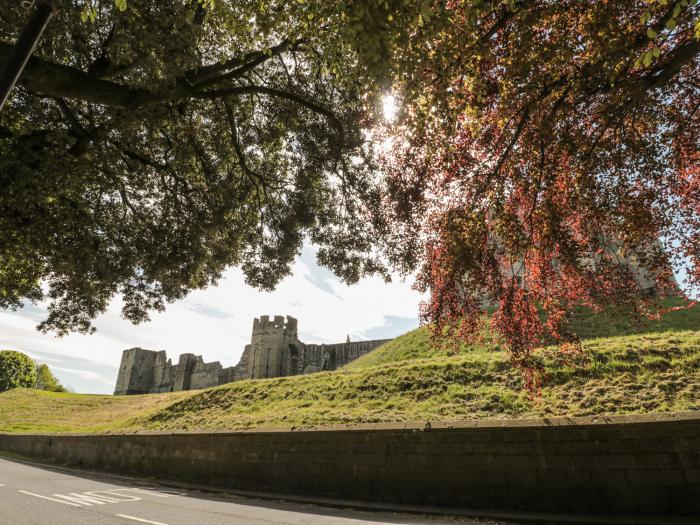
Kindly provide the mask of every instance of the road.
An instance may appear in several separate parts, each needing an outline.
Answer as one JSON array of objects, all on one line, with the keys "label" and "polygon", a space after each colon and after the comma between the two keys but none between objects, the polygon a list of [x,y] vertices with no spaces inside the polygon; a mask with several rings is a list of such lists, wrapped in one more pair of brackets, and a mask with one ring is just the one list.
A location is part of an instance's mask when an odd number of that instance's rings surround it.
[{"label": "road", "polygon": [[268,500],[229,495],[214,495],[193,490],[173,489],[138,480],[14,461],[0,458],[0,525],[187,525],[249,524],[254,525],[282,524],[327,525],[396,524],[507,525],[493,520],[472,520],[463,518],[426,516],[385,512],[371,512],[348,509],[328,508],[307,504]]}]

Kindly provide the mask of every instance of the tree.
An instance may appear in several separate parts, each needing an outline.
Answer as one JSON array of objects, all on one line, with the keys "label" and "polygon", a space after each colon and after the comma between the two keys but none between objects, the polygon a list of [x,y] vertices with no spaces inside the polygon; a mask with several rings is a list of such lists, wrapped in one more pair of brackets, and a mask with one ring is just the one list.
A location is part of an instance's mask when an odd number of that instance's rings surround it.
[{"label": "tree", "polygon": [[48,365],[42,363],[36,366],[36,381],[34,386],[36,389],[55,392],[65,392],[67,391],[60,382],[53,374]]},{"label": "tree", "polygon": [[34,387],[37,377],[36,367],[34,361],[26,355],[16,351],[4,350],[0,352],[0,393],[15,388],[30,388]]},{"label": "tree", "polygon": [[[113,296],[121,296],[123,316],[136,323],[148,319],[148,312],[215,282],[229,265],[241,266],[250,284],[269,290],[285,276],[305,237],[320,247],[318,260],[350,283],[370,273],[387,273],[375,251],[370,219],[379,203],[374,158],[365,130],[372,126],[375,98],[369,97],[367,86],[381,86],[389,46],[387,29],[418,17],[420,2],[403,0],[336,3],[324,1],[151,2],[143,0],[107,2],[61,2],[0,118],[0,308],[20,308],[24,301],[50,300],[48,318],[39,325],[42,330],[91,332],[93,318],[105,310]],[[26,15],[11,2],[0,7],[0,62],[8,58]]]},{"label": "tree", "polygon": [[659,305],[642,296],[633,271],[619,259],[634,259],[648,270],[659,291],[673,289],[672,267],[685,268],[691,288],[700,284],[700,6],[694,1],[637,1],[595,2],[528,0],[468,2],[452,0],[443,9],[437,1],[432,16],[396,59],[396,90],[403,100],[401,119],[383,136],[387,177],[384,201],[384,248],[395,265],[408,271],[419,267],[418,288],[431,294],[422,311],[423,318],[434,322],[437,335],[446,330],[466,338],[474,336],[485,298],[498,305],[491,322],[511,350],[515,364],[529,371],[530,386],[536,386],[531,350],[548,341],[560,341],[562,349],[575,349],[579,343],[566,328],[575,304],[601,307],[609,303],[633,314],[659,315]]}]

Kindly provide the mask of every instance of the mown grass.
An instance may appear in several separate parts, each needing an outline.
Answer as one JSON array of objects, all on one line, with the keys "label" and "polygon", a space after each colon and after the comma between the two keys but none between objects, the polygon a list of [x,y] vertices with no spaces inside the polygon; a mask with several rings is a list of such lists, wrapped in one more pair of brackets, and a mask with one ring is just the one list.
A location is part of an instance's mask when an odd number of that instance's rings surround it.
[{"label": "mown grass", "polygon": [[192,393],[181,393],[133,396],[116,396],[49,392],[31,389],[16,389],[0,394],[0,432],[98,432],[121,426],[138,414],[145,414],[158,409]]},{"label": "mown grass", "polygon": [[439,348],[431,344],[429,331],[423,328],[407,333],[339,371],[267,380],[242,381],[202,391],[146,396],[84,396],[73,394],[51,394],[22,390],[0,394],[0,431],[37,431],[86,432],[136,430],[241,429],[276,426],[299,427],[322,425],[410,421],[438,421],[488,417],[511,418],[546,416],[571,416],[700,410],[700,307],[675,312],[642,328],[606,312],[598,317],[582,315],[577,329],[584,338],[583,354],[564,363],[550,347],[538,353],[547,373],[540,397],[531,399],[523,388],[521,374],[511,368],[508,355],[487,332],[479,344]]}]

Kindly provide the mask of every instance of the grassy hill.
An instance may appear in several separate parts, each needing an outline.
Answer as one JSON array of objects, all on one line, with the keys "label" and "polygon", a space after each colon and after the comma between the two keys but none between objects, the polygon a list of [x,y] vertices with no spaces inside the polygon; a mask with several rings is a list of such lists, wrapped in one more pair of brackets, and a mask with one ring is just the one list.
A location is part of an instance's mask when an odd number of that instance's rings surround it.
[{"label": "grassy hill", "polygon": [[0,394],[0,432],[95,432],[124,427],[137,414],[143,414],[157,410],[191,394],[190,392],[136,396],[117,396],[50,392],[30,389],[15,389]]},{"label": "grassy hill", "polygon": [[574,326],[584,340],[584,357],[578,365],[560,363],[550,348],[539,353],[548,374],[540,398],[531,400],[523,389],[520,373],[511,369],[508,356],[487,332],[481,344],[463,346],[454,351],[432,346],[427,328],[419,328],[390,342],[339,371],[265,380],[243,381],[201,391],[143,396],[103,396],[46,393],[29,390],[16,390],[0,394],[0,431],[38,431],[85,432],[130,430],[221,429],[429,420],[447,420],[493,417],[505,418],[634,413],[700,409],[700,307],[674,312],[641,328],[618,316],[582,314]]}]

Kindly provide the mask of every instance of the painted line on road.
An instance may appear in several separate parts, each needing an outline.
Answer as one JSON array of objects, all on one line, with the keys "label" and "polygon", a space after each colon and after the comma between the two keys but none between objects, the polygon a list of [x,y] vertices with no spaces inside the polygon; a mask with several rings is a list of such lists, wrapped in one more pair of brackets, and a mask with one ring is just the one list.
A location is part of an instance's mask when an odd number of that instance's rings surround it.
[{"label": "painted line on road", "polygon": [[186,496],[186,494],[182,492],[178,492],[173,490],[167,489],[141,488],[132,488],[126,489],[132,492],[145,494],[158,497],[167,498],[175,496]]},{"label": "painted line on road", "polygon": [[75,493],[70,493],[66,495],[58,494],[52,494],[52,496],[79,504],[83,506],[90,506],[94,504],[100,505],[104,505],[108,502],[113,502],[116,500],[107,501],[103,498],[95,496],[91,496]]},{"label": "painted line on road", "polygon": [[122,488],[107,490],[91,491],[83,493],[56,494],[51,494],[51,497],[21,490],[18,492],[51,501],[79,507],[84,506],[101,505],[128,502],[141,501],[144,496],[150,496],[162,498],[167,498],[185,494],[172,491],[168,493],[147,488]]},{"label": "painted line on road", "polygon": [[115,516],[143,523],[154,525],[167,525],[167,524],[160,522],[153,521],[141,518],[126,515],[120,514],[118,514]]},{"label": "painted line on road", "polygon": [[82,505],[59,499],[49,497],[33,493],[27,491],[19,490],[20,493],[28,495],[47,500],[72,506],[81,507]]}]

